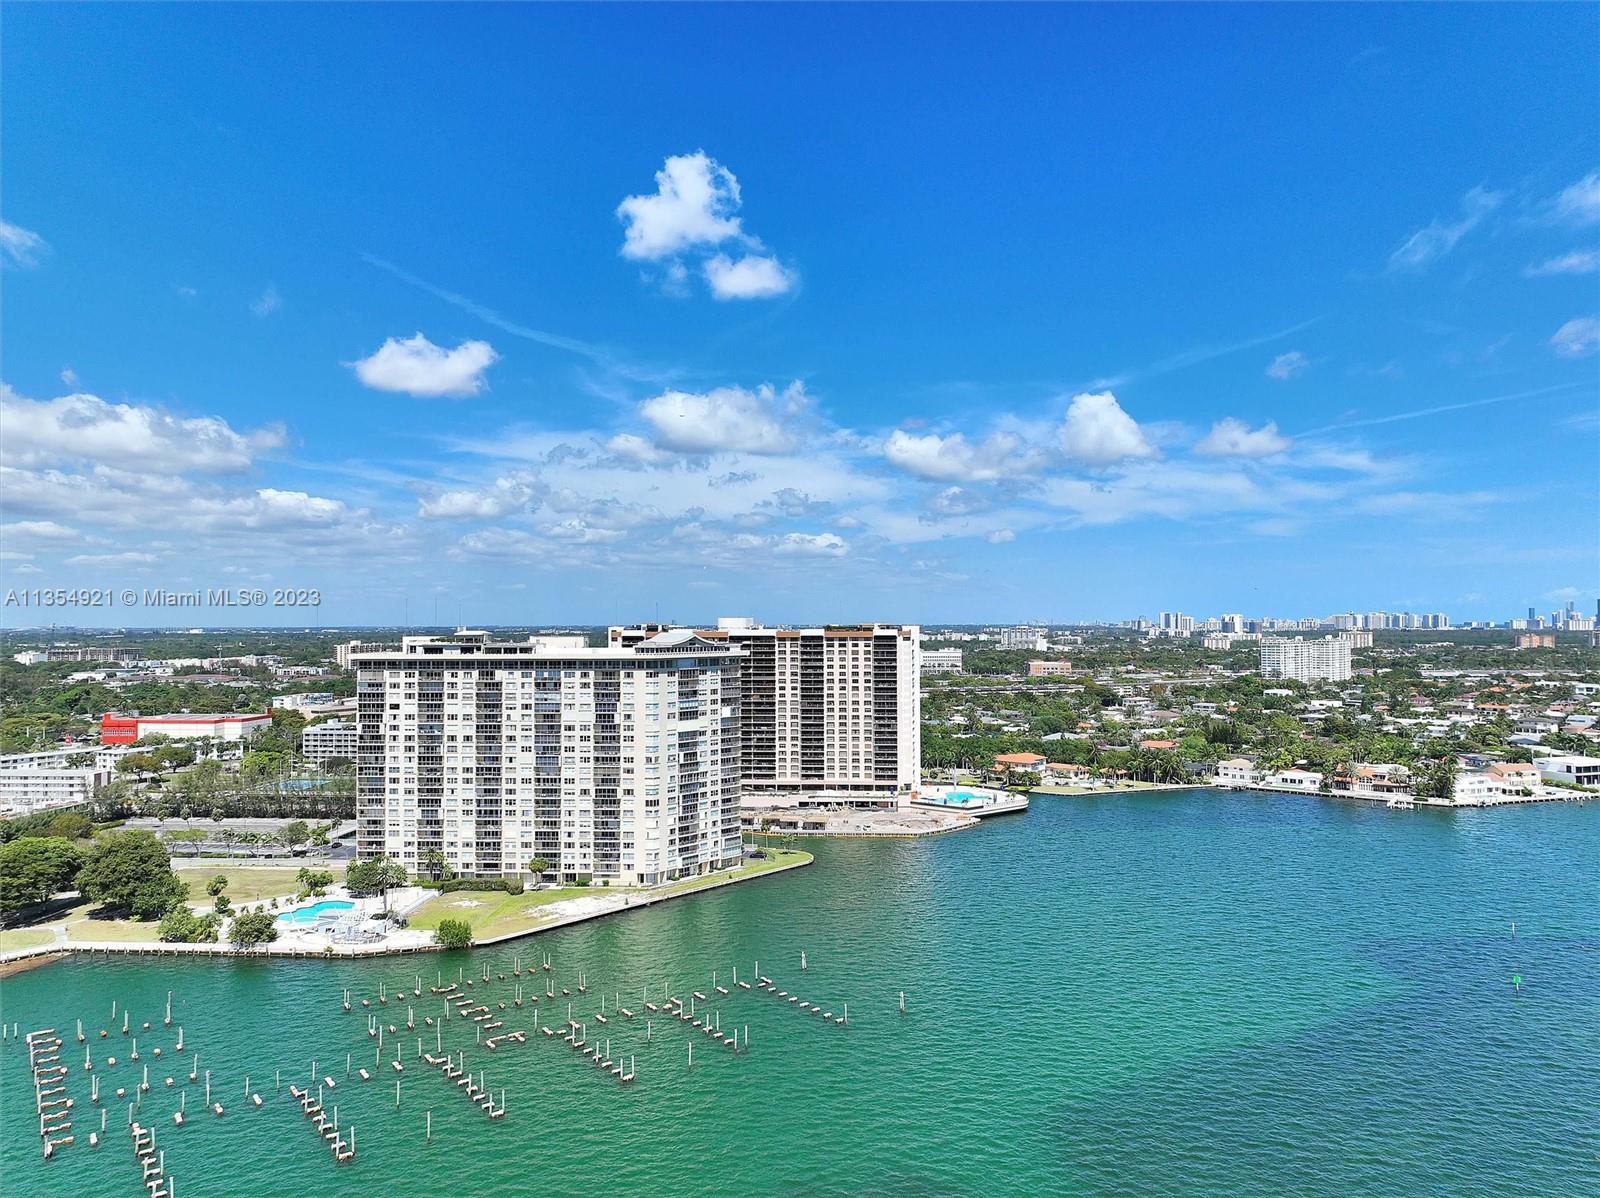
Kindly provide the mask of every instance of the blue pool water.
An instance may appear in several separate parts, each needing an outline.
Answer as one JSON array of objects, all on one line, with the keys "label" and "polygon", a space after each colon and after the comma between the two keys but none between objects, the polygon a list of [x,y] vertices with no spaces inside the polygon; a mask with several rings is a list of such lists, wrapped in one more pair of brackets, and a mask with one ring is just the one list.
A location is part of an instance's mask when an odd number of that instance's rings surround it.
[{"label": "blue pool water", "polygon": [[333,913],[351,910],[355,906],[352,902],[340,900],[325,900],[305,908],[283,913],[277,916],[277,922],[296,924],[310,924],[315,922],[319,915],[326,913]]},{"label": "blue pool water", "polygon": [[985,800],[985,796],[965,791],[950,791],[940,796],[927,796],[930,800],[941,805],[957,807],[971,805],[981,805]]}]

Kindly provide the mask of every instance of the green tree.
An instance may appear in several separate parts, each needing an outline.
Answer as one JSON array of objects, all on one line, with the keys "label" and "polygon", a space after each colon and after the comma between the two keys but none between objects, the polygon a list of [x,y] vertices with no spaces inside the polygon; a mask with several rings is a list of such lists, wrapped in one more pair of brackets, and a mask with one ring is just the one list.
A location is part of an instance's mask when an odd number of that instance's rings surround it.
[{"label": "green tree", "polygon": [[435,943],[447,949],[470,948],[473,942],[473,933],[471,925],[465,920],[447,918],[440,921],[434,935]]},{"label": "green tree", "polygon": [[542,875],[550,869],[550,864],[548,860],[542,857],[534,857],[527,862],[527,870],[534,875],[536,880],[542,880]]},{"label": "green tree", "polygon": [[164,942],[193,943],[195,939],[202,921],[184,907],[178,905],[161,918],[158,928],[158,938]]},{"label": "green tree", "polygon": [[206,893],[213,897],[219,896],[226,890],[228,883],[227,875],[220,873],[211,878],[206,885]]},{"label": "green tree", "polygon": [[229,934],[230,942],[237,948],[245,948],[270,942],[276,939],[277,931],[274,918],[271,914],[262,912],[237,916],[233,921]]},{"label": "green tree", "polygon": [[186,896],[187,888],[173,875],[166,850],[153,834],[141,829],[110,832],[94,842],[77,877],[78,889],[88,898],[112,910],[131,912],[141,918],[158,918]]},{"label": "green tree", "polygon": [[379,857],[368,860],[353,862],[347,867],[345,884],[352,894],[358,896],[369,896],[385,892],[392,887],[404,885],[407,879],[406,871],[402,866],[386,857]]},{"label": "green tree", "polygon": [[310,839],[310,830],[305,820],[293,820],[284,827],[280,833],[280,838],[286,846],[293,847],[304,844]]},{"label": "green tree", "polygon": [[308,896],[319,896],[326,893],[327,888],[333,883],[333,874],[328,871],[314,871],[303,866],[297,873],[296,877],[302,893]]},{"label": "green tree", "polygon": [[59,891],[69,888],[84,863],[84,854],[71,841],[61,837],[42,837],[26,836],[10,841],[0,848],[0,912],[9,913],[27,905],[43,901]]}]

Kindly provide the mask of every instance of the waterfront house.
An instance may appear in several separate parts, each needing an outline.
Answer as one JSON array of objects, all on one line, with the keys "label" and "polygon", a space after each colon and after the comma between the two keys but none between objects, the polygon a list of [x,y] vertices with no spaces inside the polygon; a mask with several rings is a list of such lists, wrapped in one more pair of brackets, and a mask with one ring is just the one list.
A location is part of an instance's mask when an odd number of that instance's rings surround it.
[{"label": "waterfront house", "polygon": [[1258,775],[1253,762],[1249,759],[1240,757],[1219,761],[1216,768],[1216,779],[1219,784],[1226,785],[1247,786],[1257,784]]},{"label": "waterfront house", "polygon": [[1266,781],[1268,785],[1289,790],[1314,793],[1319,790],[1324,776],[1319,772],[1291,768],[1278,771],[1267,777]]},{"label": "waterfront house", "polygon": [[1048,762],[1043,755],[1029,753],[1009,753],[994,755],[994,768],[1000,772],[1008,771],[1041,773]]}]

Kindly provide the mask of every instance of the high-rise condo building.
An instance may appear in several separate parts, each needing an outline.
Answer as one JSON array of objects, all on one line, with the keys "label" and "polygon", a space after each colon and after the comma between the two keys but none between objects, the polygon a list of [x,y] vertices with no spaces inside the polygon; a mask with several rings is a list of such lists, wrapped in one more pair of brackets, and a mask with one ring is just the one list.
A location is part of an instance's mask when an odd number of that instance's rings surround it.
[{"label": "high-rise condo building", "polygon": [[1260,644],[1260,673],[1263,678],[1296,680],[1305,682],[1328,681],[1345,681],[1351,678],[1351,640],[1341,636],[1309,640],[1301,637],[1263,637]]},{"label": "high-rise condo building", "polygon": [[[715,629],[697,630],[694,636],[742,649],[742,784],[746,794],[869,796],[908,792],[918,786],[920,775],[920,628],[914,625],[861,624],[805,628],[766,628],[747,618],[722,618]],[[646,643],[665,632],[660,624],[610,629],[610,644],[623,647]]]},{"label": "high-rise condo building", "polygon": [[427,873],[442,859],[456,873],[478,876],[519,876],[536,857],[560,880],[650,884],[735,864],[739,860],[740,668],[746,654],[727,640],[707,641],[685,632],[663,633],[624,647],[589,648],[583,637],[540,637],[500,641],[483,632],[463,631],[451,636],[407,636],[399,647],[363,648],[349,655],[358,680],[358,854],[364,858],[387,854],[414,873]]}]

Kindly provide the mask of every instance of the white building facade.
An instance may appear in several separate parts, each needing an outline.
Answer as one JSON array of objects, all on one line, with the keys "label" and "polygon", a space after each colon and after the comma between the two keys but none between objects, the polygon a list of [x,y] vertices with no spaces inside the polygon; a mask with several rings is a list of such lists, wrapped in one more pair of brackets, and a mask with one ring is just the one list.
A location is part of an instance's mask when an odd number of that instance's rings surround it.
[{"label": "white building facade", "polygon": [[739,824],[741,650],[684,633],[667,633],[627,647],[589,648],[582,637],[531,637],[524,641],[495,641],[484,632],[406,637],[399,647],[350,654],[358,682],[358,855],[390,856],[412,872],[427,872],[435,852],[458,874],[519,877],[536,857],[547,862],[549,876],[565,881],[648,885],[738,864],[742,851]]},{"label": "white building facade", "polygon": [[1290,679],[1304,682],[1347,681],[1352,677],[1350,641],[1343,637],[1334,636],[1319,639],[1263,637],[1260,643],[1260,673],[1264,679]]},{"label": "white building facade", "polygon": [[958,647],[932,650],[924,649],[921,653],[919,669],[921,674],[961,673],[963,669],[962,650]]},{"label": "white building facade", "polygon": [[304,755],[320,768],[331,758],[343,758],[353,763],[357,760],[359,748],[359,731],[356,722],[331,720],[306,727],[302,732],[301,749]]},{"label": "white building facade", "polygon": [[112,781],[113,771],[109,768],[93,766],[77,768],[57,768],[27,767],[0,770],[0,813],[17,815],[88,802],[100,788]]},{"label": "white building facade", "polygon": [[[743,617],[719,619],[717,629],[699,630],[697,636],[739,648],[746,656],[742,666],[742,783],[746,792],[795,795],[835,795],[842,800],[908,793],[920,782],[920,627],[913,625],[868,624],[811,628],[770,628]],[[621,646],[638,644],[663,631],[660,625],[610,629],[610,643]]]}]

